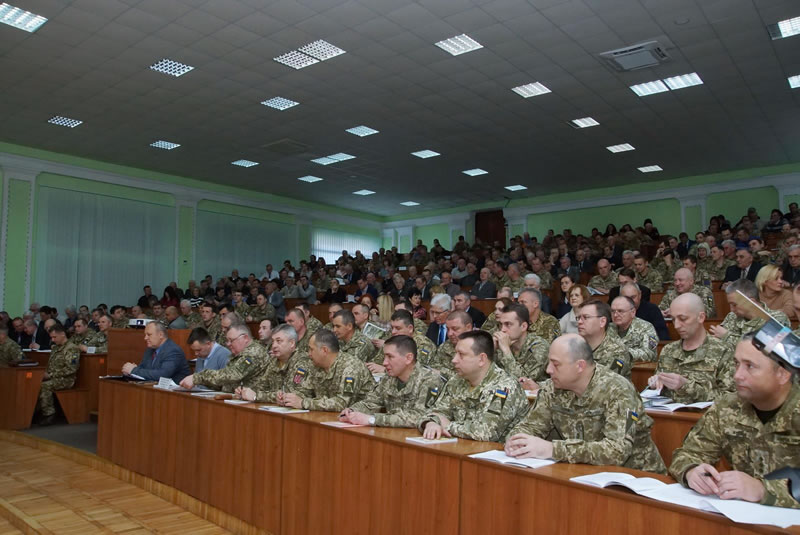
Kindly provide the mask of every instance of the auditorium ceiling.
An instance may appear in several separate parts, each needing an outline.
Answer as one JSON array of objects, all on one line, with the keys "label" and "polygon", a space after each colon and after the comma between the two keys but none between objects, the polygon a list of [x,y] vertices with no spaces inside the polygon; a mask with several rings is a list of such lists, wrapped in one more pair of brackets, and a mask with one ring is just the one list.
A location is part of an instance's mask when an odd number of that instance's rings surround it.
[{"label": "auditorium ceiling", "polygon": [[[772,39],[793,32],[790,22],[769,31],[771,25],[800,16],[800,3],[793,0],[280,0],[12,0],[11,4],[49,19],[34,34],[0,24],[0,140],[88,158],[209,181],[383,215],[393,215],[597,187],[630,184],[800,161],[800,88],[792,89],[788,78],[800,74],[800,36]],[[667,57],[654,66],[620,71],[598,54],[654,41]],[[482,47],[454,56],[434,43],[464,34]],[[164,58],[194,68],[178,77],[150,69]],[[630,86],[655,81],[665,91],[639,97]],[[546,93],[525,98],[511,89],[537,83]],[[282,110],[261,104],[276,97],[299,103]],[[57,116],[83,121],[73,129],[47,122]],[[307,66],[297,69],[273,59],[289,54]],[[359,125],[379,131],[362,137],[346,131]],[[591,117],[598,125],[579,129],[570,121]],[[150,146],[159,140],[181,145],[169,151]],[[411,155],[424,149],[440,154],[427,159]],[[251,168],[231,165],[240,159],[259,163]],[[606,148],[625,144],[635,149],[613,153]],[[323,40],[335,49],[305,46]],[[481,169],[488,173],[471,177],[463,171]],[[645,173],[638,169],[657,165],[663,170]],[[312,183],[297,180],[310,175],[323,180]],[[703,83],[678,77],[695,73]],[[618,61],[639,60],[640,56],[622,55]],[[353,195],[362,189],[376,192],[366,196]],[[511,191],[505,187],[519,185],[528,189]]]}]

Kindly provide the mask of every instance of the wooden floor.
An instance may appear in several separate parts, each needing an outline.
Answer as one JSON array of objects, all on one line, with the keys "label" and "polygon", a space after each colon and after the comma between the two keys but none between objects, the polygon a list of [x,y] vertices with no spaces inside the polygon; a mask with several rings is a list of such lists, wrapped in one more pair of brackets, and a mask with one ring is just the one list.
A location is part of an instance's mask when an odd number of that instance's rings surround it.
[{"label": "wooden floor", "polygon": [[95,533],[143,534],[148,533],[180,533],[205,534],[230,533],[220,527],[129,483],[73,460],[12,441],[0,435],[0,535],[16,533],[51,533],[61,535]]}]

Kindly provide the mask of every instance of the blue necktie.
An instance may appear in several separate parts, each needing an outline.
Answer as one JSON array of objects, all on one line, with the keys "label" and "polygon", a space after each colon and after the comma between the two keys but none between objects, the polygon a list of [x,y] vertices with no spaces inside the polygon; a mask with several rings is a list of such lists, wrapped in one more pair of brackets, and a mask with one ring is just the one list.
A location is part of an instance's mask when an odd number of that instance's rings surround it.
[{"label": "blue necktie", "polygon": [[442,345],[444,342],[446,338],[446,327],[443,323],[442,325],[440,325],[438,340],[438,344],[436,345]]}]

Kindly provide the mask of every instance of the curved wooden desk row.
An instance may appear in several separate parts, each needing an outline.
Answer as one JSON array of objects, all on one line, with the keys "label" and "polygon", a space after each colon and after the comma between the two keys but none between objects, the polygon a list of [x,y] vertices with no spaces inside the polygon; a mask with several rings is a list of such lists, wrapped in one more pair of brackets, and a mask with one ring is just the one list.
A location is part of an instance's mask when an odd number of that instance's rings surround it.
[{"label": "curved wooden desk row", "polygon": [[598,489],[569,482],[569,477],[606,470],[626,471],[619,468],[558,464],[537,470],[519,469],[471,459],[466,455],[500,447],[496,444],[461,440],[457,443],[424,448],[405,442],[405,437],[419,434],[413,429],[333,428],[318,423],[336,419],[335,413],[277,414],[257,410],[255,404],[235,405],[114,381],[101,381],[98,444],[98,454],[117,464],[171,486],[267,532],[286,534],[364,533],[504,534],[536,531],[542,533],[647,533],[651,535],[683,533],[724,534],[777,531],[733,524],[724,517],[655,502],[618,489]]}]

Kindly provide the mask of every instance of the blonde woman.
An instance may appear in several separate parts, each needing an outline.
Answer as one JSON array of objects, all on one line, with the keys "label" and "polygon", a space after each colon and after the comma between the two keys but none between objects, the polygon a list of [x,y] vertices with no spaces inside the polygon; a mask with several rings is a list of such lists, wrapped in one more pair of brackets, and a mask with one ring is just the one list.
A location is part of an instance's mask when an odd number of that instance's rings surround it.
[{"label": "blonde woman", "polygon": [[563,316],[559,322],[562,334],[571,333],[578,333],[576,311],[578,307],[590,298],[590,294],[586,286],[581,284],[575,284],[570,289],[568,293],[568,302],[572,308],[569,313]]},{"label": "blonde woman", "polygon": [[774,265],[766,265],[759,270],[755,280],[755,284],[759,292],[759,298],[769,309],[784,312],[789,319],[796,319],[796,315],[794,310],[792,294],[790,290],[783,288],[782,277],[782,272],[780,268]]}]

